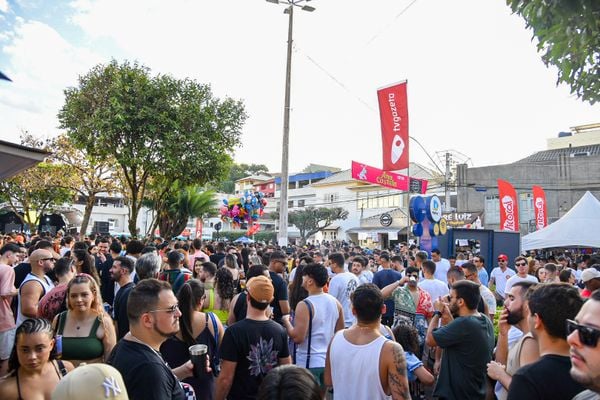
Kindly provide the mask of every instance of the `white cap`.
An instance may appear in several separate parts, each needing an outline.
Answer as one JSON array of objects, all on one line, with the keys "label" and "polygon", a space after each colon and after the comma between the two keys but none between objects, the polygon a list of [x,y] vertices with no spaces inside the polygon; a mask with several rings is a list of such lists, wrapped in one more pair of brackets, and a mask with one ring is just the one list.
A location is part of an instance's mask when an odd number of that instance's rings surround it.
[{"label": "white cap", "polygon": [[79,366],[70,372],[62,379],[59,382],[52,394],[52,400],[104,400],[108,399],[115,400],[129,400],[126,388],[121,375],[118,370],[111,366],[106,364],[94,363]]}]

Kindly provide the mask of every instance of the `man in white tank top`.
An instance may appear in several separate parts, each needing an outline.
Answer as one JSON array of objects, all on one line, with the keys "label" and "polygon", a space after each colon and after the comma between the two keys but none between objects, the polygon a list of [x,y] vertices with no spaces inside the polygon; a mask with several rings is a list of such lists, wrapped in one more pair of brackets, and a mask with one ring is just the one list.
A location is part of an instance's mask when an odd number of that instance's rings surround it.
[{"label": "man in white tank top", "polygon": [[37,318],[38,304],[42,296],[54,287],[53,283],[45,274],[54,268],[54,262],[59,255],[51,251],[42,249],[36,249],[29,257],[29,261],[31,265],[31,271],[19,287],[17,317],[16,323],[17,327],[27,318]]},{"label": "man in white tank top", "polygon": [[283,323],[289,336],[296,345],[296,357],[294,361],[297,366],[308,368],[315,377],[324,392],[325,386],[323,377],[327,348],[335,333],[344,328],[344,316],[340,302],[329,294],[323,292],[323,288],[329,279],[327,269],[322,265],[313,263],[305,266],[302,272],[302,285],[307,291],[309,295],[305,300],[298,303],[295,310],[294,325],[290,323],[289,316],[284,316]]},{"label": "man in white tank top", "polygon": [[333,398],[346,400],[411,399],[408,386],[406,361],[403,349],[398,343],[386,339],[380,332],[380,325],[381,315],[384,310],[384,299],[379,288],[372,284],[367,284],[357,287],[352,296],[352,311],[358,322],[349,328],[336,333],[329,347],[325,367],[325,384],[333,387]]}]

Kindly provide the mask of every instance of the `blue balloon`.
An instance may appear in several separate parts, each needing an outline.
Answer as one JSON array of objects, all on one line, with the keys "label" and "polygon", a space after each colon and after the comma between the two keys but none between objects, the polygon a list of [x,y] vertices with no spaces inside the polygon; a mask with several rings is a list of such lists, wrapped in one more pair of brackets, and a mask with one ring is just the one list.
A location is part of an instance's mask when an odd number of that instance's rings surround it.
[{"label": "blue balloon", "polygon": [[410,199],[409,206],[409,211],[412,222],[418,223],[422,222],[425,218],[427,213],[425,200],[420,196],[415,196]]},{"label": "blue balloon", "polygon": [[412,226],[412,232],[415,236],[419,237],[423,235],[423,228],[422,224],[418,223]]}]

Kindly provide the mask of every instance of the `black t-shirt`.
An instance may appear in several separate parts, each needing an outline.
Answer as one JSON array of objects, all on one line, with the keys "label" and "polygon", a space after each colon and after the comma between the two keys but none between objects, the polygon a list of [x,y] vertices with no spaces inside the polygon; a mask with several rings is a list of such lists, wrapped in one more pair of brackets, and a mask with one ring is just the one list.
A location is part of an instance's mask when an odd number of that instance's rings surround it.
[{"label": "black t-shirt", "polygon": [[[373,283],[381,289],[390,284],[402,279],[402,274],[396,270],[390,269],[383,269],[375,273],[373,277]],[[392,296],[387,300],[385,300],[386,308],[386,313],[383,315],[388,318],[392,318],[394,314],[394,300]]]},{"label": "black t-shirt", "polygon": [[273,308],[273,320],[281,324],[282,324],[282,311],[280,306],[279,301],[288,300],[288,289],[287,285],[283,279],[275,272],[269,271],[270,278],[274,287],[274,299],[271,305]]},{"label": "black t-shirt", "polygon": [[27,275],[31,272],[31,265],[32,264],[23,262],[14,267],[13,272],[14,270],[15,276],[15,280],[14,282],[15,288],[19,289],[22,283],[25,279]]},{"label": "black t-shirt", "polygon": [[135,286],[133,282],[129,282],[129,283],[119,289],[115,297],[113,305],[113,318],[117,323],[117,340],[120,340],[129,330],[129,322],[127,314],[127,305],[128,297],[133,287]]},{"label": "black t-shirt", "polygon": [[224,259],[226,255],[225,253],[217,252],[218,253],[211,254],[209,257],[210,261],[214,263],[215,265],[219,266],[219,262]]},{"label": "black t-shirt", "polygon": [[234,310],[233,310],[235,317],[235,322],[240,321],[246,318],[247,308],[247,293],[246,291],[242,291],[238,297],[234,306]]},{"label": "black t-shirt", "polygon": [[439,346],[443,349],[443,353],[439,377],[433,394],[441,399],[453,399],[457,400],[470,399],[485,399],[486,393],[486,377],[487,363],[491,361],[494,344],[494,336],[493,327],[489,319],[481,314],[477,316],[458,317],[447,325],[433,331],[433,336]]},{"label": "black t-shirt", "polygon": [[249,399],[255,399],[260,385],[265,375],[271,370],[279,365],[279,359],[289,357],[289,351],[286,330],[272,320],[258,321],[246,318],[230,326],[225,332],[220,349],[221,359],[237,363],[233,382],[228,396],[228,400]]},{"label": "black t-shirt", "polygon": [[115,346],[107,362],[121,372],[130,400],[185,400],[185,394],[181,384],[159,354],[147,345],[127,340],[122,340]]},{"label": "black t-shirt", "polygon": [[110,275],[110,268],[112,267],[113,261],[112,256],[107,253],[105,262],[101,262],[99,257],[95,256],[95,260],[96,268],[98,272],[100,277],[101,287],[101,296],[104,303],[113,304],[115,294],[114,293],[114,282]]},{"label": "black t-shirt", "polygon": [[520,400],[522,399],[533,400],[571,399],[585,388],[573,380],[569,372],[571,367],[570,358],[566,356],[554,355],[545,355],[535,362],[527,365],[521,368],[513,375],[508,394],[508,400]]}]

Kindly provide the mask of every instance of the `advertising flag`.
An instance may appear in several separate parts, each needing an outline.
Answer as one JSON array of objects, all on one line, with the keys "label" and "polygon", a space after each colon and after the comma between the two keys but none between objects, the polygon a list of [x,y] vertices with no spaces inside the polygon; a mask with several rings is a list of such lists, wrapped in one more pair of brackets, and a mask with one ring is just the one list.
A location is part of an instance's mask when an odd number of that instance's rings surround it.
[{"label": "advertising flag", "polygon": [[418,183],[419,191],[423,194],[427,192],[428,181],[424,179],[410,178],[408,176],[386,171],[360,163],[352,161],[351,173],[353,179],[359,180],[380,185],[386,187],[403,191],[408,191],[410,187],[409,181]]},{"label": "advertising flag", "polygon": [[537,230],[542,229],[548,225],[547,220],[547,205],[545,193],[542,187],[538,186],[533,186],[532,188],[534,205],[536,226]]},{"label": "advertising flag", "polygon": [[407,81],[403,82],[379,89],[377,92],[379,107],[382,136],[383,158],[383,171],[391,171],[404,169],[409,167],[409,134],[407,92]]},{"label": "advertising flag", "polygon": [[519,230],[518,198],[515,189],[509,182],[499,179],[498,180],[498,186],[500,209],[500,230],[518,232]]}]

